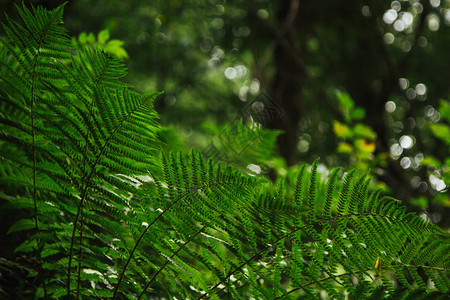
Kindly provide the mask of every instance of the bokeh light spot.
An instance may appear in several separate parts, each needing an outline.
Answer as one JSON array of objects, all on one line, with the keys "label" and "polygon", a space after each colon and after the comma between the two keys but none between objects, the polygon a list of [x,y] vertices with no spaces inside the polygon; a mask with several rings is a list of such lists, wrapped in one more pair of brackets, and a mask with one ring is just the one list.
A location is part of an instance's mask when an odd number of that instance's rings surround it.
[{"label": "bokeh light spot", "polygon": [[404,169],[408,169],[411,165],[411,159],[408,157],[403,157],[400,162],[400,166]]},{"label": "bokeh light spot", "polygon": [[298,142],[298,146],[297,146],[299,151],[302,153],[306,153],[309,149],[309,142],[306,140],[303,139]]},{"label": "bokeh light spot", "polygon": [[262,19],[267,19],[269,16],[269,14],[267,10],[263,9],[259,9],[257,12],[257,16]]},{"label": "bokeh light spot", "polygon": [[423,36],[420,36],[417,40],[417,42],[418,46],[423,48],[427,46],[428,42],[427,38]]},{"label": "bokeh light spot", "polygon": [[421,3],[417,2],[413,4],[413,11],[417,14],[421,14],[423,11],[423,5]]},{"label": "bokeh light spot", "polygon": [[400,78],[399,80],[399,84],[400,88],[404,90],[408,88],[409,86],[409,80],[405,78]]},{"label": "bokeh light spot", "polygon": [[364,17],[369,17],[373,14],[371,14],[370,7],[366,5],[362,7],[361,12]]},{"label": "bokeh light spot", "polygon": [[412,138],[411,137],[407,135],[404,135],[400,138],[399,143],[400,141],[400,146],[404,149],[409,149],[413,146],[414,142]]},{"label": "bokeh light spot", "polygon": [[236,78],[237,74],[237,73],[236,69],[232,67],[229,67],[225,69],[224,73],[225,77],[231,80],[235,78]]},{"label": "bokeh light spot", "polygon": [[435,109],[432,106],[428,105],[424,108],[425,115],[433,122],[438,122],[440,119],[440,113]]},{"label": "bokeh light spot", "polygon": [[405,28],[405,22],[404,24],[403,20],[397,20],[395,21],[393,26],[395,30],[400,32],[404,30]]},{"label": "bokeh light spot", "polygon": [[397,121],[392,124],[392,130],[397,133],[400,133],[403,129],[403,123],[401,121]]},{"label": "bokeh light spot", "polygon": [[446,187],[446,185],[444,181],[432,174],[432,175],[429,176],[429,181],[433,189],[434,189],[439,192],[444,190]]},{"label": "bokeh light spot", "polygon": [[260,85],[259,80],[255,79],[253,79],[251,85],[250,83],[249,92],[254,95],[258,93],[260,88]]},{"label": "bokeh light spot", "polygon": [[396,105],[393,101],[390,101],[386,102],[385,106],[385,110],[389,113],[391,113],[395,111],[396,109]]},{"label": "bokeh light spot", "polygon": [[388,32],[389,33],[385,33],[383,37],[385,43],[388,44],[392,44],[394,42],[395,38],[393,34]]},{"label": "bokeh light spot", "polygon": [[216,58],[218,57],[215,57],[211,58],[208,62],[208,66],[211,68],[218,67],[220,64],[220,59]]},{"label": "bokeh light spot", "polygon": [[223,19],[219,18],[216,18],[211,21],[211,26],[216,29],[221,29],[223,27],[224,23]]},{"label": "bokeh light spot", "polygon": [[168,95],[164,98],[164,102],[165,104],[170,106],[175,104],[176,102],[176,97],[172,95]]},{"label": "bokeh light spot", "polygon": [[391,4],[391,8],[395,10],[397,12],[399,12],[401,9],[401,3],[398,1],[393,1]]},{"label": "bokeh light spot", "polygon": [[422,83],[420,83],[416,85],[415,90],[418,96],[419,95],[424,95],[426,93],[427,89],[425,85]]},{"label": "bokeh light spot", "polygon": [[260,166],[253,164],[249,164],[247,167],[248,169],[257,174],[260,174],[261,173],[261,169]]},{"label": "bokeh light spot", "polygon": [[406,91],[406,96],[409,100],[413,100],[416,96],[416,92],[415,89],[409,88]]},{"label": "bokeh light spot", "polygon": [[403,149],[397,142],[390,147],[390,151],[391,155],[394,159],[396,159],[402,154],[403,150]]},{"label": "bokeh light spot", "polygon": [[441,2],[440,0],[430,0],[431,7],[432,6],[436,8],[439,7],[439,6]]},{"label": "bokeh light spot", "polygon": [[440,21],[439,17],[435,14],[431,13],[432,14],[429,14],[427,18],[428,24],[428,28],[432,31],[438,31],[440,26]]},{"label": "bokeh light spot", "polygon": [[402,20],[405,26],[408,27],[412,25],[413,21],[413,16],[410,12],[406,12],[402,14]]},{"label": "bokeh light spot", "polygon": [[391,24],[396,20],[398,15],[396,10],[392,9],[390,9],[384,13],[383,17],[383,21],[387,24]]},{"label": "bokeh light spot", "polygon": [[244,86],[240,88],[239,92],[239,96],[240,100],[245,102],[246,100],[247,102],[247,94],[249,90],[249,87],[248,86]]}]

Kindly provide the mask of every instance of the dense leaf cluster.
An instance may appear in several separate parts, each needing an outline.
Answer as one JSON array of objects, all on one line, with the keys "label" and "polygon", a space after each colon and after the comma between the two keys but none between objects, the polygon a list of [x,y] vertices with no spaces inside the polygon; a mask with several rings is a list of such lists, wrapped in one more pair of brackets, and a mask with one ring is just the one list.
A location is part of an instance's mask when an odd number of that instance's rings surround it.
[{"label": "dense leaf cluster", "polygon": [[[393,297],[448,296],[450,281],[448,277],[450,245],[448,233],[412,213],[406,213],[399,201],[369,190],[370,178],[354,169],[341,177],[340,169],[333,170],[326,182],[319,177],[317,159],[310,168],[302,164],[295,182],[284,179],[274,184],[264,178],[252,176],[204,157],[194,150],[187,156],[176,152],[163,153],[157,137],[159,129],[152,103],[157,94],[141,95],[119,80],[127,72],[121,62],[97,49],[73,49],[63,25],[62,6],[52,11],[36,8],[19,8],[23,25],[9,19],[4,27],[8,38],[1,40],[0,57],[0,115],[1,199],[8,201],[8,208],[27,213],[11,226],[8,233],[21,235],[23,241],[16,250],[17,261],[0,260],[0,292],[4,297],[59,298],[168,298],[172,299],[213,298],[257,299],[347,297],[351,299]],[[20,282],[23,288],[18,291],[11,287]]]}]

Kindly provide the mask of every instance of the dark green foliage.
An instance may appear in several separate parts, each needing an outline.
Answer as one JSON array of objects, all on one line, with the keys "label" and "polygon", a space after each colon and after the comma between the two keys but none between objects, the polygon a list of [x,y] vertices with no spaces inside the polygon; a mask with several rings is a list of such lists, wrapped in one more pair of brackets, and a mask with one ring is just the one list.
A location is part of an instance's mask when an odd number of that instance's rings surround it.
[{"label": "dark green foliage", "polygon": [[[35,296],[39,298],[60,298],[71,295],[77,298],[214,298],[257,299],[343,297],[348,294],[349,299],[393,297],[445,297],[450,287],[448,276],[450,244],[447,233],[416,215],[406,212],[397,200],[369,191],[369,180],[354,169],[339,179],[339,170],[332,171],[328,183],[322,181],[317,171],[318,161],[314,162],[309,172],[304,164],[293,187],[284,178],[275,185],[263,178],[253,176],[204,158],[199,152],[192,151],[186,156],[180,153],[162,153],[157,138],[159,128],[152,102],[156,95],[140,95],[118,80],[126,74],[121,62],[95,49],[69,49],[69,42],[61,23],[62,7],[50,12],[40,9],[19,9],[25,25],[9,20],[5,27],[9,39],[3,40],[1,50],[1,100],[0,156],[2,163],[1,198],[8,202],[8,208],[27,213],[11,226],[10,233],[21,234],[22,243],[15,252],[23,258],[13,262],[1,259],[0,266],[2,284],[18,281],[26,287],[21,296],[6,288],[0,289],[3,297]],[[374,265],[379,257],[382,266],[377,270]]]}]

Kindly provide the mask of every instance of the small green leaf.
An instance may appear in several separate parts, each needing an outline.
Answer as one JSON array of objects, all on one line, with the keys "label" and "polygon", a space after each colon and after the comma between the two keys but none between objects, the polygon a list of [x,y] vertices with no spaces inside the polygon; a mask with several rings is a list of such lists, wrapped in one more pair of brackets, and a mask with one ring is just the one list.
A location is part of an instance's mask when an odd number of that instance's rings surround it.
[{"label": "small green leaf", "polygon": [[351,111],[351,116],[353,120],[362,120],[365,116],[365,110],[363,108],[359,108],[359,107]]},{"label": "small green leaf", "polygon": [[431,130],[434,135],[445,142],[445,143],[450,145],[450,127],[444,124],[431,124],[429,125]]},{"label": "small green leaf", "polygon": [[354,103],[349,94],[339,91],[336,94],[337,97],[341,108],[346,110],[349,111],[354,107]]},{"label": "small green leaf", "polygon": [[339,107],[347,123],[351,121],[351,113],[354,107],[354,103],[349,94],[345,93],[346,92],[337,91],[336,94],[339,103]]},{"label": "small green leaf", "polygon": [[337,121],[334,121],[333,124],[333,129],[337,137],[342,138],[351,138],[353,134],[348,126]]},{"label": "small green leaf", "polygon": [[108,42],[105,46],[105,51],[116,56],[116,57],[120,59],[124,59],[128,58],[128,54],[126,50],[123,47],[124,42],[120,40],[116,40],[115,39],[108,41]]},{"label": "small green leaf", "polygon": [[35,227],[35,223],[34,220],[28,219],[20,219],[20,220],[13,224],[8,231],[7,234],[11,234],[10,233],[22,231],[29,230]]},{"label": "small green leaf", "polygon": [[441,99],[440,102],[439,112],[444,119],[450,122],[450,102]]},{"label": "small green leaf", "polygon": [[360,151],[367,153],[371,153],[375,151],[375,144],[373,141],[369,141],[364,139],[357,139],[354,143],[356,148]]},{"label": "small green leaf", "polygon": [[14,253],[16,253],[25,252],[25,253],[34,251],[37,247],[37,241],[35,240],[30,240],[32,241],[26,240],[20,244],[14,251]]},{"label": "small green leaf", "polygon": [[427,207],[428,203],[427,199],[424,197],[417,197],[419,198],[415,198],[411,199],[411,204],[415,206],[422,208],[420,209],[425,209]]},{"label": "small green leaf", "polygon": [[82,45],[85,44],[87,41],[87,34],[84,32],[82,32],[78,37],[78,39],[81,45],[82,43]]},{"label": "small green leaf", "polygon": [[361,138],[373,140],[376,138],[376,134],[369,126],[359,123],[358,123],[353,129],[354,134],[357,136]]},{"label": "small green leaf", "polygon": [[347,143],[339,143],[338,145],[337,152],[340,153],[352,153],[354,149],[353,150],[353,146]]},{"label": "small green leaf", "polygon": [[434,166],[436,168],[440,168],[441,166],[441,162],[439,160],[432,156],[425,156],[425,158],[421,161],[422,165],[427,166]]},{"label": "small green leaf", "polygon": [[98,35],[98,42],[103,44],[107,42],[106,41],[110,38],[110,34],[108,29],[103,29],[105,30],[100,31]]},{"label": "small green leaf", "polygon": [[110,40],[107,44],[106,47],[117,48],[121,48],[123,46],[124,42],[120,40],[112,39],[114,40]]},{"label": "small green leaf", "polygon": [[89,35],[87,37],[87,42],[90,44],[94,44],[96,43],[96,39],[94,34],[93,33],[89,33]]}]

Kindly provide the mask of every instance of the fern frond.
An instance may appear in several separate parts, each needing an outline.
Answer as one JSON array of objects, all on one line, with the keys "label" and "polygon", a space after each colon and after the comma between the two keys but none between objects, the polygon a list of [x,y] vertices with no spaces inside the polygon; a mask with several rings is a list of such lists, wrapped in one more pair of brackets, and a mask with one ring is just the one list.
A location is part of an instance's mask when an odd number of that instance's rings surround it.
[{"label": "fern frond", "polygon": [[310,177],[309,188],[308,187],[309,191],[307,202],[307,206],[309,207],[308,220],[310,222],[314,222],[316,214],[316,210],[317,202],[316,204],[317,190],[317,180],[316,176],[317,172],[317,168],[319,159],[316,159],[313,163],[311,167]]},{"label": "fern frond", "polygon": [[333,198],[334,196],[336,183],[338,175],[341,169],[337,168],[337,169],[333,170],[329,178],[327,187],[327,191],[325,199],[324,207],[323,208],[323,213],[325,218],[330,218],[331,216],[331,211],[332,207],[331,206],[333,202]]}]

